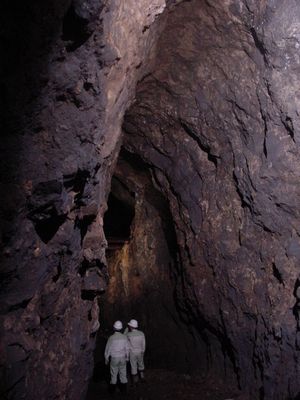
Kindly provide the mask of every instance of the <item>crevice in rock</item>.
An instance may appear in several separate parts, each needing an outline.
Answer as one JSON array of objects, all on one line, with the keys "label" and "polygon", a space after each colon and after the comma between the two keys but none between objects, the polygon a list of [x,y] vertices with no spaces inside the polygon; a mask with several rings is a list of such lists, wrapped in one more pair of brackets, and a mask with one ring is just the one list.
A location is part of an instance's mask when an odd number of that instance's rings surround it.
[{"label": "crevice in rock", "polygon": [[48,243],[54,236],[60,227],[67,219],[67,214],[64,209],[64,203],[62,185],[58,180],[51,180],[53,181],[41,182],[35,187],[28,202],[28,211],[29,209],[28,217],[33,223],[37,233],[44,243]]},{"label": "crevice in rock", "polygon": [[78,271],[81,277],[85,277],[84,276],[88,270],[92,268],[96,268],[103,273],[106,269],[106,265],[101,262],[100,260],[96,259],[91,262],[85,259],[82,262]]},{"label": "crevice in rock", "polygon": [[294,143],[295,141],[295,132],[293,124],[293,121],[291,117],[287,116],[282,116],[282,122],[287,132],[293,141]]},{"label": "crevice in rock", "polygon": [[54,208],[47,208],[47,210],[43,210],[43,211],[47,211],[47,217],[42,220],[38,221],[35,221],[35,228],[37,233],[44,243],[48,243],[54,236],[58,230],[61,225],[66,221],[67,216],[65,215],[59,215],[57,214],[57,210]]},{"label": "crevice in rock", "polygon": [[[99,259],[94,259],[91,261],[84,259],[82,262],[78,271],[79,275],[82,277],[81,294],[81,300],[93,301],[97,297],[101,295],[105,292],[107,286],[108,280],[107,270],[106,265],[102,263]],[[95,333],[95,331],[92,332]]]},{"label": "crevice in rock", "polygon": [[259,37],[254,27],[250,27],[250,32],[252,36],[256,47],[259,51],[262,56],[264,61],[266,65],[268,65],[268,61],[267,57],[268,53],[266,48],[263,42]]},{"label": "crevice in rock", "polygon": [[180,123],[183,128],[188,135],[194,140],[195,140],[203,152],[204,151],[207,155],[208,160],[212,162],[215,166],[217,169],[218,163],[218,156],[212,154],[209,146],[204,144],[197,133],[193,131],[194,130],[183,121],[180,121]]},{"label": "crevice in rock", "polygon": [[84,300],[92,301],[98,296],[103,293],[104,293],[104,289],[103,291],[93,290],[82,290],[81,293],[81,299]]},{"label": "crevice in rock", "polygon": [[293,308],[293,314],[295,318],[297,325],[297,332],[299,332],[300,330],[300,281],[298,278],[295,283],[293,294],[296,299],[296,302]]},{"label": "crevice in rock", "polygon": [[108,251],[113,251],[123,246],[126,242],[130,240],[131,234],[131,225],[134,219],[135,213],[134,209],[135,197],[135,193],[131,192],[121,180],[116,176],[112,178],[112,188],[108,198],[107,204],[108,208],[104,216],[104,231],[108,244]]},{"label": "crevice in rock", "polygon": [[15,381],[13,385],[8,388],[8,389],[3,392],[1,392],[1,395],[5,396],[4,399],[4,400],[8,399],[8,400],[15,397],[14,390],[17,386],[19,384],[24,380],[25,380],[25,376],[24,375],[19,378],[19,379]]},{"label": "crevice in rock", "polygon": [[89,170],[78,169],[78,171],[77,172],[73,174],[65,175],[63,181],[64,186],[68,191],[73,190],[76,194],[74,198],[74,202],[76,206],[76,207],[80,207],[81,205],[85,205],[83,198],[82,198],[84,193],[85,187],[91,175]]},{"label": "crevice in rock", "polygon": [[54,283],[57,282],[60,277],[62,273],[62,269],[61,260],[58,264],[57,268],[57,272],[52,278],[52,279]]},{"label": "crevice in rock", "polygon": [[276,264],[274,263],[272,263],[272,268],[274,277],[277,279],[280,284],[284,285],[284,281],[283,280],[282,275],[276,266]]},{"label": "crevice in rock", "polygon": [[27,299],[26,299],[19,303],[15,304],[9,308],[9,312],[10,312],[20,309],[25,309],[30,302],[31,300],[31,298]]},{"label": "crevice in rock", "polygon": [[88,28],[88,20],[80,16],[76,11],[74,3],[72,3],[64,17],[63,21],[62,36],[62,40],[66,42],[66,48],[68,52],[74,51],[85,43],[91,35],[91,33]]},{"label": "crevice in rock", "polygon": [[81,245],[87,232],[90,225],[95,221],[96,217],[96,215],[85,215],[81,218],[77,218],[75,222],[75,228],[77,228],[80,230],[81,240]]},{"label": "crevice in rock", "polygon": [[238,194],[241,201],[241,207],[244,208],[248,208],[251,212],[252,213],[253,211],[251,207],[251,198],[250,201],[249,201],[242,191],[240,187],[240,184],[238,178],[235,173],[234,171],[233,174],[233,178],[235,185],[237,193]]}]

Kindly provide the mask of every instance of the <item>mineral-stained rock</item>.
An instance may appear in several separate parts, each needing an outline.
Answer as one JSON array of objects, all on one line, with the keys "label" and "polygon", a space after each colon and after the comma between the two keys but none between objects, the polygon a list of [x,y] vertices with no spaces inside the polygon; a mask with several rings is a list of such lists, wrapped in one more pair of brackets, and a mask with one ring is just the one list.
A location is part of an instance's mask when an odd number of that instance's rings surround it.
[{"label": "mineral-stained rock", "polygon": [[183,271],[178,273],[177,298],[183,312],[189,314],[214,354],[211,367],[217,372],[222,359],[225,370],[234,372],[240,390],[256,398],[276,399],[293,398],[299,391],[298,351],[296,343],[298,314],[294,292],[298,277],[299,217],[297,209],[299,194],[299,152],[296,138],[299,133],[296,127],[298,99],[295,89],[299,84],[297,50],[299,46],[295,25],[299,19],[300,8],[294,2],[191,1],[177,6],[176,11],[168,15],[165,29],[160,38],[155,67],[138,85],[135,103],[126,114],[124,126],[124,148],[139,158],[151,169],[156,185],[168,201],[174,223]]},{"label": "mineral-stained rock", "polygon": [[165,0],[126,1],[74,0],[59,1],[55,0],[20,2],[5,1],[1,2],[1,134],[1,279],[1,361],[1,397],[16,399],[83,399],[87,387],[87,383],[92,371],[95,334],[99,326],[97,302],[107,283],[105,252],[106,240],[103,233],[103,216],[114,166],[118,151],[123,114],[133,97],[135,84],[141,74],[141,67],[155,42],[159,30],[151,27],[166,8]]},{"label": "mineral-stained rock", "polygon": [[[169,333],[176,324],[184,330],[174,341],[174,347],[183,341],[188,345],[179,358],[192,365],[191,331],[198,349],[206,361],[199,367],[236,383],[242,392],[254,398],[278,400],[295,397],[299,391],[299,258],[300,254],[299,205],[299,34],[300,8],[296,1],[284,0],[138,0],[65,0],[13,2],[5,0],[0,4],[1,36],[0,104],[1,108],[1,291],[0,295],[1,357],[1,396],[10,399],[83,399],[93,364],[92,354],[98,327],[98,300],[107,283],[106,240],[103,229],[103,219],[112,177],[122,143],[121,127],[125,111],[132,104],[125,116],[123,150],[130,167],[141,165],[147,170],[147,190],[141,185],[141,204],[134,198],[136,221],[146,220],[145,227],[132,227],[137,237],[128,239],[111,264],[113,269],[122,261],[125,273],[111,276],[109,291],[116,285],[132,302],[132,310],[138,310],[133,298],[140,295],[146,316],[147,294],[161,284],[164,292],[157,295],[157,305],[163,300],[174,320],[165,327]],[[152,270],[127,269],[145,257]],[[125,183],[138,193],[140,173],[133,173],[136,182]],[[126,181],[125,170],[119,175]],[[156,303],[154,295],[148,305]]]}]

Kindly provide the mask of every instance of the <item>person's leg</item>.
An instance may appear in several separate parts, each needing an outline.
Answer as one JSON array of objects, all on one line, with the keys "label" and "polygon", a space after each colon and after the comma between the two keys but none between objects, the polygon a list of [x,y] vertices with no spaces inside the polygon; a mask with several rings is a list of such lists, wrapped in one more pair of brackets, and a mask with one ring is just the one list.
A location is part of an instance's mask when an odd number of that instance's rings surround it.
[{"label": "person's leg", "polygon": [[144,372],[145,366],[144,368],[144,363],[143,354],[139,354],[138,356],[137,354],[137,369],[138,369],[141,380],[144,380],[145,379]]},{"label": "person's leg", "polygon": [[127,364],[125,359],[121,359],[119,363],[119,374],[121,385],[120,387],[121,391],[122,394],[126,394],[127,390]]},{"label": "person's leg", "polygon": [[127,376],[126,365],[126,361],[125,359],[121,359],[119,362],[119,370],[120,382],[123,384],[127,384]]},{"label": "person's leg", "polygon": [[114,358],[111,358],[110,367],[110,371],[111,377],[110,384],[112,385],[116,385],[117,381],[117,378],[119,370],[119,360]]},{"label": "person's leg", "polygon": [[130,359],[131,373],[132,375],[136,375],[137,373],[137,358],[135,354],[130,354]]},{"label": "person's leg", "polygon": [[112,396],[114,394],[116,390],[116,386],[118,373],[118,364],[116,359],[111,358],[110,365],[110,374],[111,376],[109,388],[109,392]]},{"label": "person's leg", "polygon": [[131,353],[130,356],[131,373],[132,377],[133,384],[136,385],[138,382],[138,377],[137,372],[138,374],[137,367],[137,359],[136,355]]}]

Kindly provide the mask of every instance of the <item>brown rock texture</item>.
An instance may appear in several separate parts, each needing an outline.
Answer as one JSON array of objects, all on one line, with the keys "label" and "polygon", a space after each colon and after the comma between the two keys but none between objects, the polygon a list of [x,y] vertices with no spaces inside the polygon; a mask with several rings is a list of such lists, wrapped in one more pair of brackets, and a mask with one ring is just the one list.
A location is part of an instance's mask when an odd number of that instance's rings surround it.
[{"label": "brown rock texture", "polygon": [[97,298],[105,289],[107,282],[105,252],[106,240],[102,230],[104,212],[113,168],[118,151],[123,113],[133,97],[135,84],[141,72],[140,68],[155,42],[156,31],[150,28],[167,6],[163,0],[133,2],[101,1],[95,0],[79,1],[33,0],[25,3],[5,1],[1,3],[1,133],[1,195],[1,331],[1,396],[10,399],[84,399],[93,365],[93,351],[96,331],[99,327]]},{"label": "brown rock texture", "polygon": [[[126,317],[135,312],[151,337],[164,326],[166,336],[180,326],[172,344],[166,341],[165,366],[181,362],[188,367],[235,384],[242,394],[251,398],[271,400],[294,399],[299,395],[299,339],[300,281],[298,264],[300,256],[299,207],[299,36],[300,8],[296,0],[82,0],[32,0],[24,2],[3,0],[0,5],[1,25],[0,35],[1,53],[0,88],[1,120],[1,190],[0,397],[8,399],[83,399],[92,373],[95,338],[101,319],[121,300],[128,304],[118,309]],[[110,257],[110,284],[102,311],[101,295],[107,290],[108,276],[106,254],[107,241],[102,227],[113,173],[136,196],[132,202],[134,217],[127,243]],[[152,362],[157,364],[162,350],[155,338],[152,342]],[[184,342],[186,347],[173,357],[171,350]],[[122,145],[121,158],[116,162]]]},{"label": "brown rock texture", "polygon": [[235,373],[237,384],[244,393],[250,393],[251,398],[278,399],[294,398],[300,390],[298,361],[299,338],[297,289],[299,285],[299,214],[297,210],[299,195],[299,179],[298,110],[299,62],[298,58],[299,38],[296,27],[299,23],[300,9],[296,2],[200,1],[191,1],[180,4],[167,18],[165,29],[159,40],[159,45],[154,68],[138,85],[135,103],[126,114],[124,125],[124,148],[137,156],[148,166],[156,186],[167,200],[174,224],[182,270],[178,272],[177,299],[183,312],[188,315],[211,351],[210,369],[228,374]]}]

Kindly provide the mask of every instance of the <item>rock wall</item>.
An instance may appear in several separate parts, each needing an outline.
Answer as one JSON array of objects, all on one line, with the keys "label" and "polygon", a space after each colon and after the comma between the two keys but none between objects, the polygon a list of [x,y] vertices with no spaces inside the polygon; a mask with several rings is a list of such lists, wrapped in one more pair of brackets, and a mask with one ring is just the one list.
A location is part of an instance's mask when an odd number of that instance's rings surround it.
[{"label": "rock wall", "polygon": [[[92,367],[92,353],[99,324],[98,298],[106,288],[108,278],[105,255],[106,240],[103,231],[103,216],[121,142],[121,125],[124,114],[134,97],[135,85],[139,81],[135,102],[126,115],[124,126],[124,149],[148,166],[152,182],[167,205],[173,225],[176,254],[170,254],[165,237],[163,259],[175,261],[171,267],[176,293],[176,304],[172,303],[186,323],[199,333],[198,343],[207,360],[204,367],[225,378],[234,377],[242,392],[254,398],[279,400],[295,397],[299,391],[299,274],[297,268],[300,255],[298,198],[299,194],[298,141],[299,31],[300,9],[295,0],[189,0],[142,0],[30,1],[25,4],[4,0],[1,4],[1,46],[2,62],[0,75],[1,129],[1,291],[0,295],[1,357],[1,396],[10,399],[83,399]],[[150,227],[158,233],[158,225]]]},{"label": "rock wall", "polygon": [[298,266],[300,254],[298,199],[299,195],[299,162],[298,93],[299,81],[298,32],[300,8],[294,1],[192,1],[181,3],[168,17],[165,30],[160,38],[155,66],[138,85],[135,103],[126,114],[124,125],[124,148],[147,164],[157,186],[168,202],[174,223],[182,267],[181,273],[177,273],[177,303],[197,329],[210,350],[210,368],[217,374],[234,374],[239,388],[252,399],[281,399],[294,398],[299,391],[299,300],[298,296],[299,278]]},{"label": "rock wall", "polygon": [[135,84],[140,75],[142,66],[155,43],[159,30],[151,28],[166,6],[165,0],[129,2],[91,0],[81,1],[32,1],[24,3],[5,1],[1,3],[1,125],[2,129],[1,186],[1,336],[1,397],[11,399],[80,399],[84,397],[93,364],[92,352],[99,323],[98,296],[105,290],[107,279],[105,252],[106,241],[102,229],[102,220],[119,143],[123,114],[133,97]]}]

